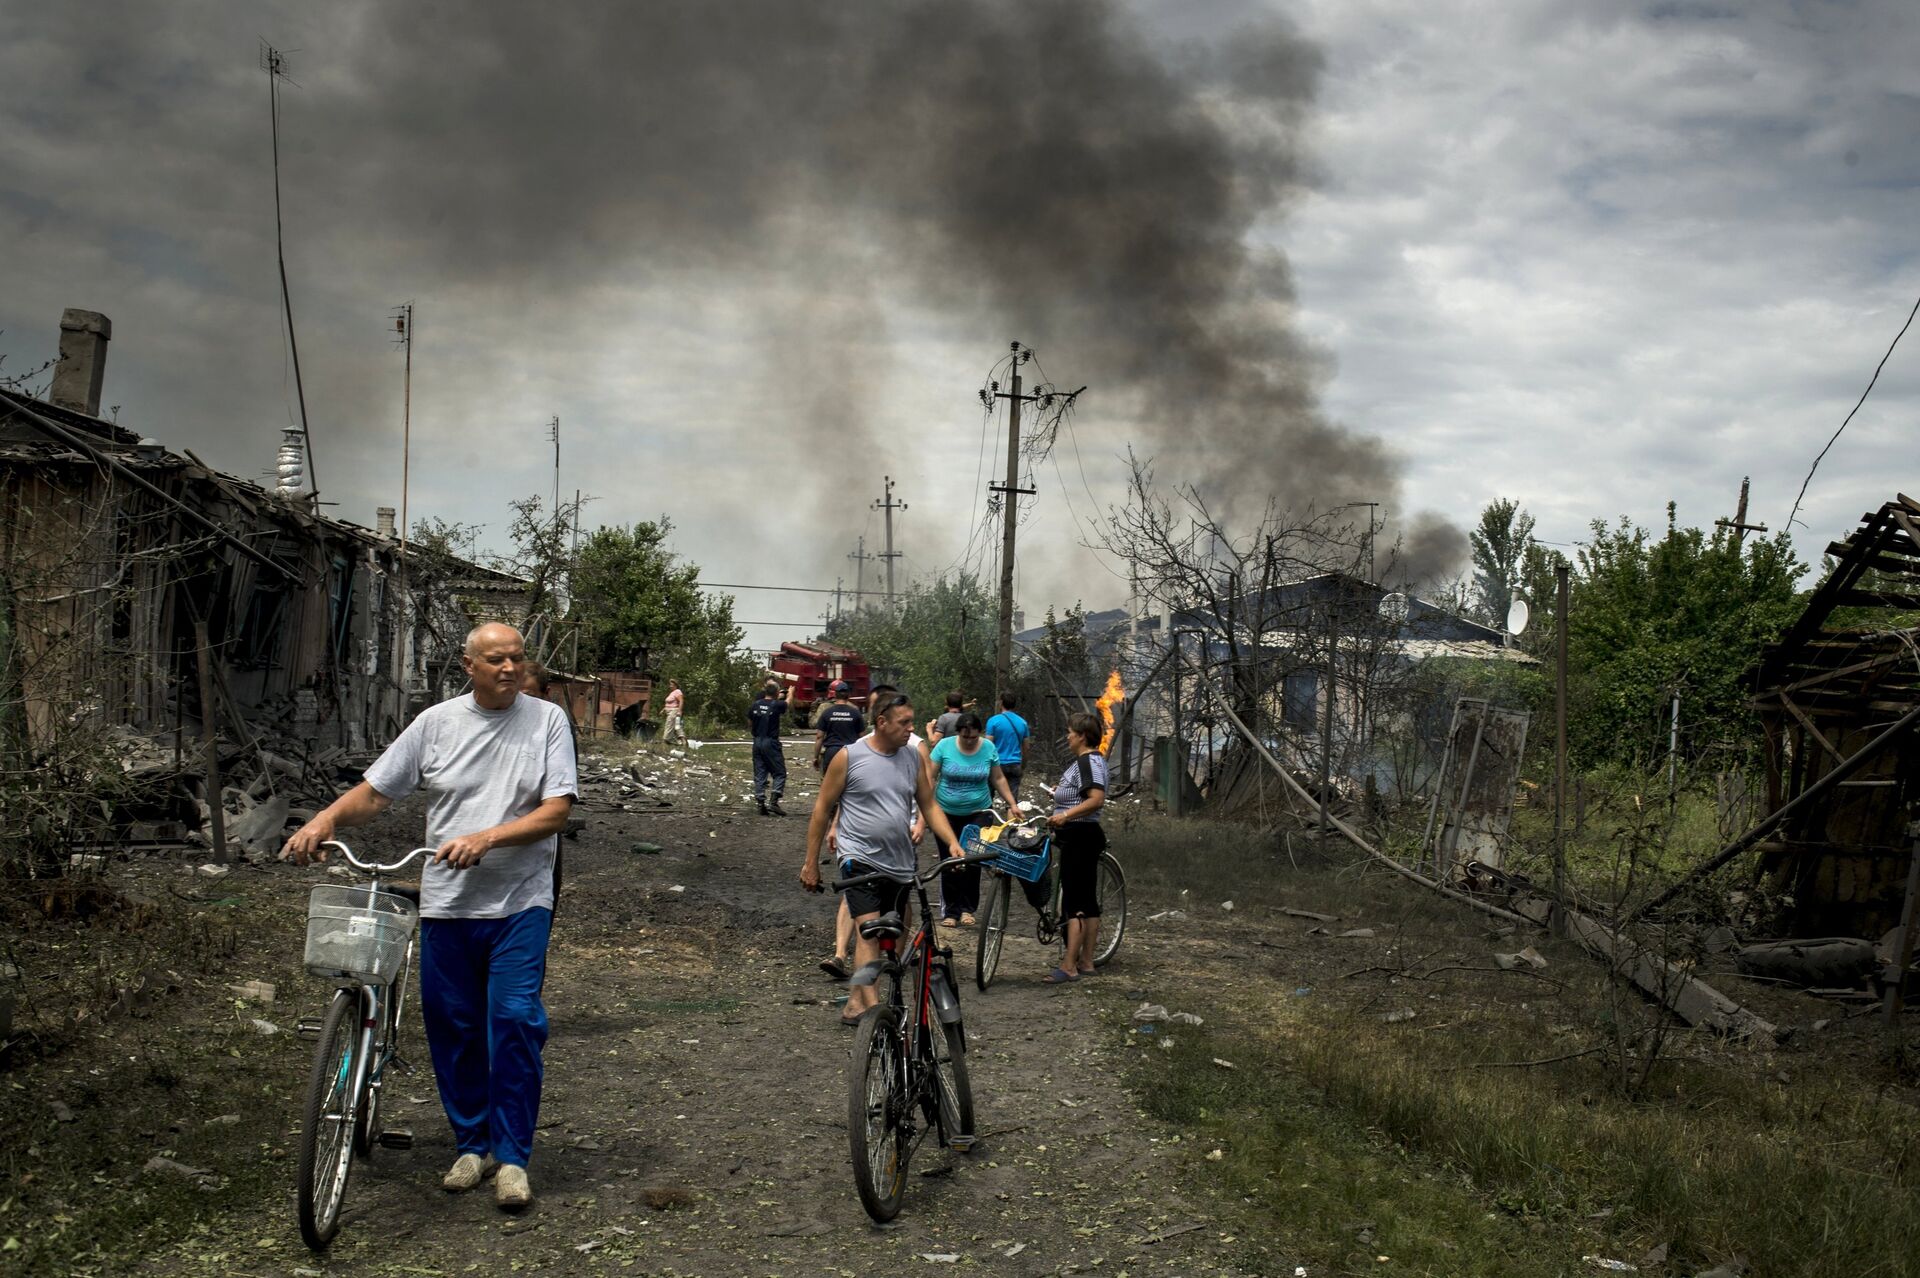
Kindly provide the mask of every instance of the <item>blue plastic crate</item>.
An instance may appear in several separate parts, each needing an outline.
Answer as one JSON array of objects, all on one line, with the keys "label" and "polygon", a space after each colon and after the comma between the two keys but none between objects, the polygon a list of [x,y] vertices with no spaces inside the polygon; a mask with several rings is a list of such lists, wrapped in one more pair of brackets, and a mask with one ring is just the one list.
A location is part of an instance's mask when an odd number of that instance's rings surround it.
[{"label": "blue plastic crate", "polygon": [[999,856],[990,863],[994,868],[1027,882],[1039,882],[1048,870],[1051,842],[1050,835],[1033,852],[1018,852],[999,843],[987,841],[978,825],[969,825],[962,831],[961,840],[963,851],[973,854],[988,848],[998,848]]}]

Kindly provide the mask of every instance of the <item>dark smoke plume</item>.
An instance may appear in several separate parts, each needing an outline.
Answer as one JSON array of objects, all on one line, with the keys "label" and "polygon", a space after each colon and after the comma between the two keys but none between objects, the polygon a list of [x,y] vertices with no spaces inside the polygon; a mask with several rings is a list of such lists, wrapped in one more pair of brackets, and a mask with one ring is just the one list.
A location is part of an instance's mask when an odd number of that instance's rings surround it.
[{"label": "dark smoke plume", "polygon": [[[767,331],[804,337],[760,372],[783,380],[876,348],[874,331],[845,322],[870,312],[849,270],[879,270],[943,321],[982,335],[982,366],[1012,337],[1035,346],[1060,380],[1093,385],[1083,420],[1111,453],[1130,437],[1166,478],[1192,481],[1228,512],[1255,512],[1273,495],[1291,507],[1399,499],[1399,466],[1380,440],[1328,421],[1317,400],[1332,363],[1295,332],[1293,287],[1283,253],[1256,245],[1305,185],[1302,127],[1322,67],[1319,51],[1276,17],[1216,49],[1159,50],[1121,7],[1082,0],[796,4],[788,0],[607,6],[601,13],[492,0],[478,4],[370,6],[355,49],[317,54],[352,71],[312,85],[302,114],[344,140],[328,159],[345,174],[341,198],[382,204],[389,225],[417,230],[408,250],[514,289],[570,289],[609,271],[785,281]],[[801,442],[850,452],[844,399],[802,386],[791,396]],[[1429,520],[1405,539],[1422,575],[1458,564],[1466,548],[1458,532]]]}]

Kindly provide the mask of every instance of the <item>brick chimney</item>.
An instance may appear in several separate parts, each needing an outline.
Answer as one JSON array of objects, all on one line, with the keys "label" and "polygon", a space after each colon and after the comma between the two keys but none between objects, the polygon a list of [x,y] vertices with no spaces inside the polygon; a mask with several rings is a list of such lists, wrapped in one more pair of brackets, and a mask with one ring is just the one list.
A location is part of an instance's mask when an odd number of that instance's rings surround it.
[{"label": "brick chimney", "polygon": [[111,337],[111,323],[108,317],[96,312],[68,307],[62,315],[59,355],[49,396],[51,402],[57,406],[97,417],[99,413],[108,344]]},{"label": "brick chimney", "polygon": [[381,537],[391,540],[396,539],[396,512],[394,507],[377,507],[376,514],[376,531]]}]

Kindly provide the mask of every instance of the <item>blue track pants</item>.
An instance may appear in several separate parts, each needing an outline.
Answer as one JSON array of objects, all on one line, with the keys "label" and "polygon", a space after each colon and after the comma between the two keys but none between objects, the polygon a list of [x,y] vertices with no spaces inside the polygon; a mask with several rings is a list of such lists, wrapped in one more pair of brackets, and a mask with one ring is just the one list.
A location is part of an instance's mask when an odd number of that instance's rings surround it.
[{"label": "blue track pants", "polygon": [[421,984],[423,1020],[439,1092],[460,1153],[490,1154],[503,1163],[526,1166],[537,1121],[543,1073],[541,1054],[549,1028],[541,995],[552,914],[538,906],[503,919],[422,919]]}]

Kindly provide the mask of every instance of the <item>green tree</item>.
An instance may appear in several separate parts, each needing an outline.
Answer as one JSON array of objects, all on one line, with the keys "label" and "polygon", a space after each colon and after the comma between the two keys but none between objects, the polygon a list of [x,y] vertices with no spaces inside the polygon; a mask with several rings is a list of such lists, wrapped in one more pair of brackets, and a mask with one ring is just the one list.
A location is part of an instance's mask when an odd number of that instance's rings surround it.
[{"label": "green tree", "polygon": [[964,574],[910,587],[892,613],[882,608],[859,609],[827,627],[826,638],[860,652],[880,678],[888,676],[915,698],[917,709],[938,709],[945,692],[956,688],[985,701],[994,688],[995,600],[976,577]]},{"label": "green tree", "polygon": [[1503,498],[1490,503],[1482,512],[1478,527],[1469,533],[1476,588],[1483,621],[1495,627],[1504,626],[1516,589],[1520,585],[1532,537],[1534,519],[1513,500]]},{"label": "green tree", "polygon": [[1623,517],[1614,527],[1595,520],[1590,542],[1578,552],[1569,616],[1569,661],[1575,683],[1570,729],[1575,749],[1588,765],[1609,760],[1645,765],[1665,753],[1671,700],[1677,690],[1682,699],[1682,723],[1696,747],[1719,741],[1747,743],[1755,739],[1745,678],[1766,644],[1775,640],[1800,610],[1794,585],[1803,570],[1785,533],[1740,544],[1729,531],[1677,527],[1670,505],[1667,531],[1658,541]]},{"label": "green tree", "polygon": [[734,621],[732,597],[708,594],[699,587],[699,568],[668,549],[672,523],[665,518],[624,527],[600,527],[582,542],[573,570],[572,615],[581,625],[582,666],[599,669],[639,669],[659,679],[677,678],[687,696],[690,714],[712,723],[733,724],[742,720],[761,664],[742,647],[744,633]]}]

